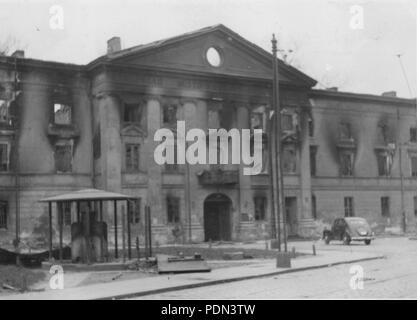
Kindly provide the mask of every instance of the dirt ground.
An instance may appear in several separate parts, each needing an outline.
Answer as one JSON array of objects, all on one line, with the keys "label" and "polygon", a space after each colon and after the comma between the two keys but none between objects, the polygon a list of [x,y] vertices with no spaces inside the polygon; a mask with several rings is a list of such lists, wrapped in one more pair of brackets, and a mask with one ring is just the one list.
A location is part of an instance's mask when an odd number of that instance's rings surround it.
[{"label": "dirt ground", "polygon": [[11,294],[17,292],[12,290],[2,288],[4,284],[11,286],[15,288],[19,291],[23,291],[26,290],[36,283],[45,280],[47,276],[47,272],[39,269],[28,269],[20,267],[14,266],[4,266],[0,265],[0,295]]}]

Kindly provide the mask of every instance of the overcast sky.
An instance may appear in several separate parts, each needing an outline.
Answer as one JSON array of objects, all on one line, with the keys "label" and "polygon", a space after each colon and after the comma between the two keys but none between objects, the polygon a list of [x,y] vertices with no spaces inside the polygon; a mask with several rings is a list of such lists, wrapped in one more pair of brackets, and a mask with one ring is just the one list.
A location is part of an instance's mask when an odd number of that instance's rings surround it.
[{"label": "overcast sky", "polygon": [[[376,94],[395,89],[401,97],[411,97],[396,54],[400,54],[411,88],[412,96],[416,96],[417,88],[416,72],[417,68],[417,0],[381,0],[358,1],[336,0],[156,0],[76,0],[60,1],[38,0],[0,0],[0,43],[10,36],[16,38],[24,48],[28,57],[46,60],[84,64],[105,53],[107,40],[113,36],[120,36],[124,48],[192,31],[207,26],[222,23],[250,41],[269,51],[271,34],[277,33],[280,49],[292,50],[288,59],[298,68],[320,82],[321,87],[338,86],[340,90]],[[50,7],[59,4],[63,9],[63,29],[52,29]],[[363,10],[363,22],[358,11],[358,4]]]}]

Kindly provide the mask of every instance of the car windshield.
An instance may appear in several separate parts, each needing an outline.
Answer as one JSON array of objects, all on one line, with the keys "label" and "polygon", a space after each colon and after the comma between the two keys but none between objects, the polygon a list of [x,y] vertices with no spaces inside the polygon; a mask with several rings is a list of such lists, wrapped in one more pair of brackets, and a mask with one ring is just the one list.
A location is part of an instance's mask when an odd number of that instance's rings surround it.
[{"label": "car windshield", "polygon": [[349,225],[356,228],[359,227],[363,227],[368,228],[369,226],[365,219],[350,219],[348,220],[347,220]]}]

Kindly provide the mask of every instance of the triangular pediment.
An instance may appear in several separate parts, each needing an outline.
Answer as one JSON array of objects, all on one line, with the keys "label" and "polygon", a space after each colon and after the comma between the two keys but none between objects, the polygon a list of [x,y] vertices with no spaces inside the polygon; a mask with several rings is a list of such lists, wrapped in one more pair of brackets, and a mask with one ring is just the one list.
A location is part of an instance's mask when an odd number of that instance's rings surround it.
[{"label": "triangular pediment", "polygon": [[[138,66],[175,69],[179,70],[231,76],[272,79],[272,55],[220,24],[219,26],[207,28],[180,36],[120,51],[110,56],[110,61],[120,64]],[[313,86],[315,81],[296,69],[284,64],[281,60],[280,67],[280,81],[307,86]],[[206,52],[211,48],[215,48],[220,55],[220,66],[210,65]]]}]

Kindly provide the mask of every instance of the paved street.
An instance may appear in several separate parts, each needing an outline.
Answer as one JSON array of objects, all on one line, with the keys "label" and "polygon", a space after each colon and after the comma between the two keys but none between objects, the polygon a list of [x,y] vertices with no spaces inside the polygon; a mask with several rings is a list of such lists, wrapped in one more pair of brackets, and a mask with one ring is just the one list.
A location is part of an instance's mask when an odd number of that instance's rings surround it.
[{"label": "paved street", "polygon": [[356,251],[370,251],[386,255],[386,259],[382,259],[359,263],[363,270],[363,289],[352,290],[350,284],[352,275],[350,271],[351,266],[356,264],[341,265],[327,268],[282,275],[259,279],[236,282],[232,283],[166,293],[141,297],[140,299],[298,299],[325,299],[329,298],[346,299],[364,298],[368,299],[381,298],[417,298],[417,242],[406,238],[391,238],[387,239],[377,239],[370,246],[358,245],[344,246],[336,242],[326,246],[320,243],[317,244],[318,250],[343,250],[347,252]]}]

